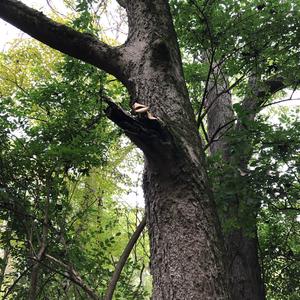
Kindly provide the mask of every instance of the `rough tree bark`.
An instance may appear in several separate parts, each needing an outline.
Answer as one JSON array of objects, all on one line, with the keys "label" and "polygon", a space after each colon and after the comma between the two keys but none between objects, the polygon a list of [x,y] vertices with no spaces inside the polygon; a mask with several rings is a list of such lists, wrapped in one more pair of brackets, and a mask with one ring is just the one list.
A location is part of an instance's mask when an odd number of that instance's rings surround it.
[{"label": "rough tree bark", "polygon": [[[259,246],[258,243],[256,220],[258,207],[249,207],[253,220],[249,223],[253,224],[252,228],[245,228],[241,219],[239,211],[241,206],[247,205],[247,199],[243,199],[239,194],[235,198],[230,200],[230,204],[227,211],[219,212],[221,220],[236,219],[241,227],[232,229],[224,233],[225,245],[227,256],[227,271],[229,275],[229,283],[232,300],[261,300],[265,299],[264,285],[258,253]],[[226,78],[219,67],[213,69],[214,75],[214,80],[209,81],[209,87],[206,99],[205,107],[208,108],[207,115],[207,123],[208,137],[212,142],[209,149],[212,154],[220,153],[224,161],[229,164],[233,162],[238,167],[242,170],[246,169],[251,156],[251,148],[250,144],[244,144],[244,153],[233,154],[230,150],[231,146],[225,134],[229,130],[238,132],[245,129],[241,120],[237,120],[236,125],[231,122],[235,118],[232,106],[232,98],[228,90],[228,86]],[[267,95],[271,95],[285,87],[282,78],[272,78],[264,83],[256,80],[256,76],[252,76],[249,81],[249,94],[242,103],[243,109],[248,112],[246,119],[253,121],[261,103],[264,101]],[[236,176],[242,176],[238,170]]]},{"label": "rough tree bark", "polygon": [[92,64],[112,74],[124,83],[131,97],[131,104],[137,102],[149,106],[150,112],[159,119],[150,120],[145,117],[133,117],[108,100],[107,114],[145,154],[144,188],[146,203],[146,212],[151,244],[151,270],[153,277],[153,299],[229,299],[223,260],[221,234],[216,211],[206,176],[204,157],[194,115],[189,99],[183,75],[180,55],[167,0],[121,1],[128,14],[129,34],[126,43],[119,47],[113,48],[102,43],[90,35],[79,33],[55,22],[15,0],[0,0],[0,17],[20,28],[37,39],[54,48]]}]

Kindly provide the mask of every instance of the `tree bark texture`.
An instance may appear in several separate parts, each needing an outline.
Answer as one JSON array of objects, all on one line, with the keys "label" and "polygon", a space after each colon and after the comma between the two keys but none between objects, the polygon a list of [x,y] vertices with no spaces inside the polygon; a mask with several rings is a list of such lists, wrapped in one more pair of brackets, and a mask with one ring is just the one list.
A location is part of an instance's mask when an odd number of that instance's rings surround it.
[{"label": "tree bark texture", "polygon": [[[96,42],[94,38],[86,38],[85,34],[81,35],[64,27],[60,27],[55,23],[44,16],[38,16],[35,12],[23,10],[25,14],[20,19],[20,3],[15,0],[0,0],[0,16],[24,30],[38,39],[54,48],[93,64],[116,76],[127,88],[131,98],[131,104],[138,103],[148,106],[150,112],[158,119],[149,119],[145,116],[135,117],[124,111],[107,98],[108,107],[106,112],[109,118],[122,128],[128,136],[145,154],[144,191],[146,203],[146,213],[151,245],[151,270],[153,277],[153,300],[188,299],[229,299],[223,259],[224,253],[222,247],[220,226],[206,174],[204,156],[191,104],[188,95],[183,75],[181,58],[167,0],[150,1],[146,0],[134,0],[121,1],[128,14],[129,30],[128,38],[124,45],[114,48]],[[73,48],[76,43],[69,49],[66,41],[61,47],[59,36],[66,31],[69,43],[81,40],[87,48],[79,43],[82,51],[76,52]],[[50,30],[58,27],[61,31],[56,32],[57,40]],[[17,11],[12,13],[11,6]],[[110,61],[107,57],[110,52]],[[31,16],[35,21],[30,21]]]},{"label": "tree bark texture", "polygon": [[225,241],[228,257],[230,280],[230,288],[233,300],[261,300],[265,299],[265,295],[264,286],[258,254],[258,242],[256,230],[256,226],[254,224],[252,235],[249,234],[249,228],[247,231],[242,228],[233,230],[225,235]]}]

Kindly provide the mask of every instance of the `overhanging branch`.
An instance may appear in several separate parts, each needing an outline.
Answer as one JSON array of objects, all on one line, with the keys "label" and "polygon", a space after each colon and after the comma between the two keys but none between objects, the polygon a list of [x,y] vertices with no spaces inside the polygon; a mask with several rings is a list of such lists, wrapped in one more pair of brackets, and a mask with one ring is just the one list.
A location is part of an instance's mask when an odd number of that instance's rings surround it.
[{"label": "overhanging branch", "polygon": [[0,0],[0,18],[6,21],[28,34],[34,38],[51,47],[66,54],[91,64],[113,75],[120,80],[123,81],[122,69],[120,59],[120,48],[110,46],[98,40],[95,36],[88,34],[79,32],[65,25],[56,22],[50,19],[40,12],[25,5],[21,2],[16,0]]}]

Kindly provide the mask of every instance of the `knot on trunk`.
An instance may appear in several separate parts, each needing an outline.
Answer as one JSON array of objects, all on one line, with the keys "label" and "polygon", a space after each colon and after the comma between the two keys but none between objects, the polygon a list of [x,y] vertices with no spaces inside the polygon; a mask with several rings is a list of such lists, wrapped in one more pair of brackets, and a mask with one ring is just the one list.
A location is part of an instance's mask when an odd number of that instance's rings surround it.
[{"label": "knot on trunk", "polygon": [[166,66],[169,64],[170,60],[170,52],[168,47],[165,41],[161,39],[158,39],[154,41],[152,45],[152,50],[151,61],[154,67],[161,66]]}]

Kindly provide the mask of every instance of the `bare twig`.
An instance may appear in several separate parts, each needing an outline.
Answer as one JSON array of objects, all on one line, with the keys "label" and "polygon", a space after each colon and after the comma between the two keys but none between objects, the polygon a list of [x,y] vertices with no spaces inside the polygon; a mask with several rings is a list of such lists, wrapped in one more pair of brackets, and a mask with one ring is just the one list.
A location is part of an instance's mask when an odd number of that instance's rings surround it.
[{"label": "bare twig", "polygon": [[[207,150],[212,143],[217,141],[219,140],[221,136],[216,140],[214,139],[221,130],[228,126],[232,123],[238,120],[236,119],[238,118],[233,118],[233,119],[218,127],[216,131],[214,132],[207,145],[205,145],[204,150]],[[262,109],[269,106],[274,105],[285,102],[290,101],[299,101],[300,99],[300,98],[293,98],[295,99],[287,98],[289,99],[285,99],[269,103],[264,105],[259,108]],[[252,111],[248,111],[245,115],[249,115],[252,114]],[[224,135],[232,126],[221,135],[224,136]]]},{"label": "bare twig", "polygon": [[293,98],[295,99],[287,98],[289,99],[285,99],[269,103],[266,104],[261,106],[260,109],[262,109],[269,106],[285,102],[292,101],[299,101],[300,99],[300,98]]},{"label": "bare twig", "polygon": [[222,136],[224,136],[227,131],[231,128],[232,128],[233,125],[228,128],[227,129],[217,140],[214,139],[222,129],[223,129],[229,125],[237,120],[237,118],[235,118],[218,127],[216,131],[214,132],[207,145],[205,145],[204,150],[205,150],[210,147],[210,145],[214,142],[218,141]]},{"label": "bare twig", "polygon": [[53,5],[52,6],[51,0],[46,0],[47,3],[49,7],[54,13],[63,17],[66,18],[67,16],[58,11]]},{"label": "bare twig", "polygon": [[200,119],[203,119],[207,114],[209,110],[220,97],[222,95],[226,93],[227,93],[241,82],[247,75],[247,73],[238,78],[231,86],[228,87],[228,88],[217,94],[216,98],[210,104],[202,114],[200,117]]},{"label": "bare twig", "polygon": [[204,124],[203,119],[200,119],[200,125],[205,138],[206,143],[209,143],[209,138],[206,130]]},{"label": "bare twig", "polygon": [[144,263],[143,262],[142,267],[139,273],[139,283],[134,293],[135,297],[139,294],[138,293],[143,281],[143,274],[145,267]]},{"label": "bare twig", "polygon": [[[214,39],[211,28],[209,23],[209,19],[204,12],[197,3],[193,0],[189,0],[189,1],[197,10],[200,13],[201,17],[197,14],[197,15],[199,19],[200,23],[204,20],[207,30],[209,37],[210,42],[212,51],[214,51]],[[201,19],[202,17],[203,19],[203,20]]]}]

